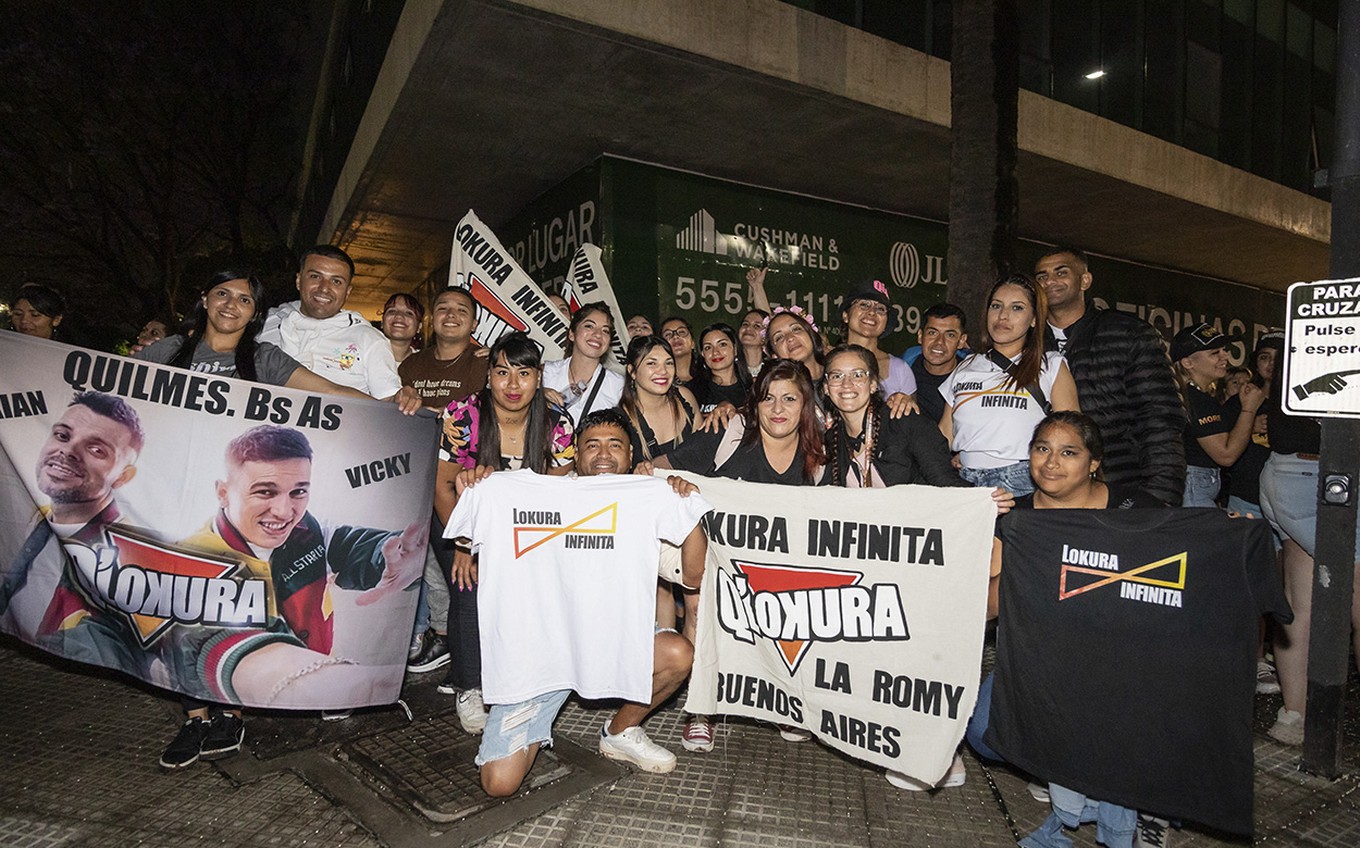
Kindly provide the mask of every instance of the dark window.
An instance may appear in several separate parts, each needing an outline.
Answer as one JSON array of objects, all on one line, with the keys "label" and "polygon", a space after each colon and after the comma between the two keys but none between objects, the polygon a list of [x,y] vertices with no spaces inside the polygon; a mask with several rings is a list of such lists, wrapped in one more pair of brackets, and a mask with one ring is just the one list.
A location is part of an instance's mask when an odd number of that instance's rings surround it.
[{"label": "dark window", "polygon": [[1144,91],[1143,130],[1162,139],[1179,143],[1180,137],[1182,96],[1184,89],[1184,42],[1182,4],[1176,0],[1147,0],[1145,7],[1146,21],[1144,51]]},{"label": "dark window", "polygon": [[1106,74],[1097,81],[1100,94],[1100,114],[1110,119],[1131,127],[1142,128],[1142,46],[1143,42],[1142,3],[1138,0],[1102,0],[1100,45],[1101,57],[1100,67]]},{"label": "dark window", "polygon": [[1087,74],[1100,69],[1099,30],[1099,4],[1094,0],[1052,0],[1051,33],[1051,54],[1054,98],[1094,113],[1099,113],[1099,82],[1085,78]]}]

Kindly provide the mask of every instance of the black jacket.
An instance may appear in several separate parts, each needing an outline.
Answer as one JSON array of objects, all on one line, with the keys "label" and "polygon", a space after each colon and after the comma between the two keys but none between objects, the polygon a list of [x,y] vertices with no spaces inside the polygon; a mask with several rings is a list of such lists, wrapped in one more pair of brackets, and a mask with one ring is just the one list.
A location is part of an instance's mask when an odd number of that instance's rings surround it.
[{"label": "black jacket", "polygon": [[[874,415],[880,418],[880,434],[873,452],[873,464],[886,486],[915,483],[942,486],[967,486],[952,465],[949,447],[938,427],[926,415],[914,414],[895,419],[890,418],[885,403],[877,400],[874,404]],[[826,435],[828,478],[829,485],[844,486],[850,463],[850,449],[841,416],[837,413]],[[834,469],[835,478],[829,477]]]},{"label": "black jacket", "polygon": [[1170,362],[1158,330],[1138,318],[1115,310],[1097,310],[1088,300],[1085,315],[1066,330],[1067,344],[1064,354],[1077,386],[1081,411],[1095,420],[1101,431],[1105,446],[1103,468],[1107,482],[1134,486],[1173,506],[1182,502],[1185,474],[1185,459],[1182,436],[1187,421],[1172,374]]}]

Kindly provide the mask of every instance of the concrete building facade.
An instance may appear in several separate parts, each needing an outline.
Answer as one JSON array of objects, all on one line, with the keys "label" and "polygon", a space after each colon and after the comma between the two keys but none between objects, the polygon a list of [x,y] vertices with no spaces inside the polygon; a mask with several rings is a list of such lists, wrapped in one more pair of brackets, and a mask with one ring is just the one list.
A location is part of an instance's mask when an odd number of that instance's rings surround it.
[{"label": "concrete building facade", "polygon": [[[532,229],[535,201],[599,165],[647,181],[641,162],[752,192],[748,221],[756,220],[764,197],[800,198],[938,225],[948,217],[950,85],[945,2],[722,0],[354,0],[337,10],[312,123],[295,239],[338,242],[360,263],[354,302],[371,316],[390,292],[445,284],[453,226],[470,207],[510,245]],[[1331,208],[1306,180],[1326,163],[1329,42],[1334,50],[1335,5],[1231,0],[1028,1],[1020,3],[1019,233],[1034,244],[1071,243],[1141,270],[1117,293],[1122,300],[1148,284],[1185,292],[1211,316],[1219,303],[1251,301],[1253,320],[1263,324],[1288,283],[1326,276]],[[667,310],[668,281],[643,279],[625,256],[627,302]],[[685,222],[620,219],[624,228],[675,227]],[[1299,162],[1299,115],[1307,116],[1306,158]],[[1106,72],[1102,79],[1070,78],[1086,67]],[[601,229],[591,241],[630,243]],[[630,188],[614,182],[604,205]]]}]

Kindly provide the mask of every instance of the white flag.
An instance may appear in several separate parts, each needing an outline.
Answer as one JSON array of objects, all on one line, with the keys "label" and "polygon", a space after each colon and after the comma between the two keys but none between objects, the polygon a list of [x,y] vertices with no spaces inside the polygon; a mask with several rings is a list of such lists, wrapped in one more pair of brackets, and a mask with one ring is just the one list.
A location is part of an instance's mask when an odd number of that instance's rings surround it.
[{"label": "white flag", "polygon": [[626,363],[626,353],[630,339],[626,326],[626,318],[621,310],[611,284],[600,261],[601,249],[593,244],[582,244],[573,258],[561,293],[573,313],[586,303],[602,301],[609,307],[614,317],[614,330],[611,340],[611,350],[618,370],[623,368]]},{"label": "white flag", "polygon": [[524,272],[498,239],[470,209],[456,228],[452,247],[449,282],[469,290],[478,304],[478,327],[473,337],[480,345],[489,346],[502,336],[512,332],[523,331],[543,348],[544,359],[562,358],[567,347],[567,324],[541,288]]}]

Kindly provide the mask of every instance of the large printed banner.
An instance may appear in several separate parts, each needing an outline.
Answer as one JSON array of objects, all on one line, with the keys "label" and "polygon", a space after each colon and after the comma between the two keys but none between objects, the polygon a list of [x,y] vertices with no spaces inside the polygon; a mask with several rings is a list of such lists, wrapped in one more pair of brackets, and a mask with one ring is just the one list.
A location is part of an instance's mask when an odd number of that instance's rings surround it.
[{"label": "large printed banner", "polygon": [[607,275],[602,265],[600,248],[592,244],[585,244],[579,248],[571,263],[562,293],[573,313],[586,303],[602,301],[609,307],[614,319],[614,331],[611,336],[610,345],[613,356],[615,370],[622,371],[626,363],[627,350],[630,340],[626,325],[627,317],[621,310]]},{"label": "large printed banner", "polygon": [[975,703],[980,672],[994,510],[988,489],[905,486],[870,490],[784,487],[690,476],[714,508],[704,520],[710,547],[701,594],[695,662],[686,709],[693,713],[742,715],[808,729],[829,746],[857,758],[934,784],[947,771]]},{"label": "large printed banner", "polygon": [[62,657],[112,668],[199,699],[258,707],[329,709],[392,703],[399,694],[427,544],[435,462],[436,426],[432,418],[405,418],[389,403],[316,395],[126,359],[13,333],[0,333],[0,630]]},{"label": "large printed banner", "polygon": [[456,227],[451,252],[449,284],[467,288],[478,303],[478,327],[473,337],[480,345],[489,346],[502,336],[517,331],[524,331],[544,349],[544,359],[560,359],[567,349],[567,324],[545,293],[520,267],[492,232],[470,209]]}]

